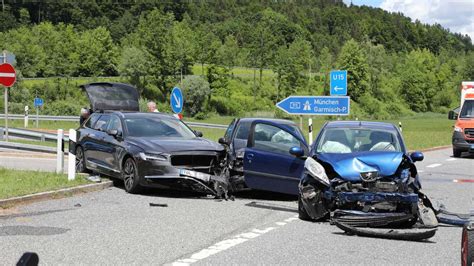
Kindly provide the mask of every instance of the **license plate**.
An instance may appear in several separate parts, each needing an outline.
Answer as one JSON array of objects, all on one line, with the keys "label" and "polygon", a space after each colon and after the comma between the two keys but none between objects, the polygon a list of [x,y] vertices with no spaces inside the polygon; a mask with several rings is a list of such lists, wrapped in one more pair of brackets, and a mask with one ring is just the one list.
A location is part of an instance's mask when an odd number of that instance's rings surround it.
[{"label": "license plate", "polygon": [[187,170],[183,169],[180,169],[180,175],[185,176],[195,177],[196,176],[196,172],[194,171]]},{"label": "license plate", "polygon": [[210,179],[211,175],[199,172],[184,169],[180,169],[180,175],[182,176],[186,176],[195,178],[207,181]]}]

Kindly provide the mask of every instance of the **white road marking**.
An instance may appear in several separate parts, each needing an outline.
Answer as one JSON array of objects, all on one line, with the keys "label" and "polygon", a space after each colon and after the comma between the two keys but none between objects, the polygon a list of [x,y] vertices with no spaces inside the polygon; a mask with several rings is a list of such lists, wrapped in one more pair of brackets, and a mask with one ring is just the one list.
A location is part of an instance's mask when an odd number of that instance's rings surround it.
[{"label": "white road marking", "polygon": [[[253,229],[249,232],[239,234],[229,239],[224,240],[217,243],[209,247],[199,251],[193,254],[188,258],[180,259],[170,264],[176,266],[186,266],[228,249],[269,232],[277,228],[275,227],[268,227],[264,229]],[[295,216],[284,220],[284,222],[275,222],[276,225],[283,226],[290,222],[299,219]]]},{"label": "white road marking", "polygon": [[423,173],[425,171],[421,170],[418,170],[418,173]]},{"label": "white road marking", "polygon": [[443,164],[436,163],[434,164],[432,164],[425,167],[429,168],[433,168],[441,166]]},{"label": "white road marking", "polygon": [[10,77],[11,78],[16,77],[15,73],[0,73],[0,77]]},{"label": "white road marking", "polygon": [[458,159],[455,158],[448,158],[450,159],[446,159],[446,161],[454,161]]}]

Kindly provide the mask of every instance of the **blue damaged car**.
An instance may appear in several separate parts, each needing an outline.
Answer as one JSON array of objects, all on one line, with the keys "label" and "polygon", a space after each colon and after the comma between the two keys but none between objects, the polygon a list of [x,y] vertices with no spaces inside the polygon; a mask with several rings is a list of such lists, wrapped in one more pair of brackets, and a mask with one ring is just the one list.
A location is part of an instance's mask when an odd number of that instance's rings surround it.
[{"label": "blue damaged car", "polygon": [[285,126],[265,120],[257,120],[252,123],[243,162],[245,183],[251,188],[298,195],[298,212],[301,219],[314,221],[324,219],[331,215],[331,221],[353,226],[383,227],[388,226],[411,226],[417,222],[421,211],[426,224],[431,224],[434,228],[437,223],[430,201],[420,192],[421,186],[414,162],[423,160],[423,154],[419,152],[408,153],[401,135],[397,127],[389,123],[350,121],[340,121],[328,122],[323,126],[314,143],[309,147],[301,134]]},{"label": "blue damaged car", "polygon": [[397,127],[389,123],[373,122],[339,122],[328,122],[321,130],[311,150],[310,156],[306,157],[304,169],[299,185],[299,217],[306,220],[316,220],[324,218],[330,213],[332,221],[354,226],[367,226],[371,227],[386,226],[410,226],[416,223],[420,215],[420,209],[425,213],[430,211],[434,226],[436,224],[431,204],[427,198],[420,192],[421,186],[414,162],[423,160],[423,154],[419,152],[408,153],[404,144],[403,139]]}]

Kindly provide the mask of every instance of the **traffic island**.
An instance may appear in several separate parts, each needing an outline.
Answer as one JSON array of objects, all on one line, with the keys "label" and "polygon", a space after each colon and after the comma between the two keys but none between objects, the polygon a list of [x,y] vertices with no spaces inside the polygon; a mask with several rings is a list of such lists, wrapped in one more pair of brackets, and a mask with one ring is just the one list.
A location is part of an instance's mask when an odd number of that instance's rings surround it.
[{"label": "traffic island", "polygon": [[78,175],[75,180],[69,181],[66,175],[47,172],[31,171],[23,171],[0,168],[0,208],[9,208],[21,204],[26,204],[38,201],[67,197],[83,193],[101,190],[112,186],[112,182],[107,179],[102,179],[100,183],[95,183],[88,181],[83,175]]}]

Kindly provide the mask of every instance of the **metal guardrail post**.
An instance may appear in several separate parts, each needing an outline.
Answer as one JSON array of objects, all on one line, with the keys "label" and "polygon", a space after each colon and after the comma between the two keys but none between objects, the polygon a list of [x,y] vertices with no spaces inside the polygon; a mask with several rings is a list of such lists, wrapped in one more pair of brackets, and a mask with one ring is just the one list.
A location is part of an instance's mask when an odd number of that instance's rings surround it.
[{"label": "metal guardrail post", "polygon": [[76,157],[75,153],[76,141],[76,130],[70,128],[69,133],[69,144],[68,163],[68,180],[73,180],[75,179],[76,167]]},{"label": "metal guardrail post", "polygon": [[63,129],[58,129],[57,134],[57,162],[56,173],[62,173],[64,170],[64,143],[63,136],[64,138],[64,133]]}]

